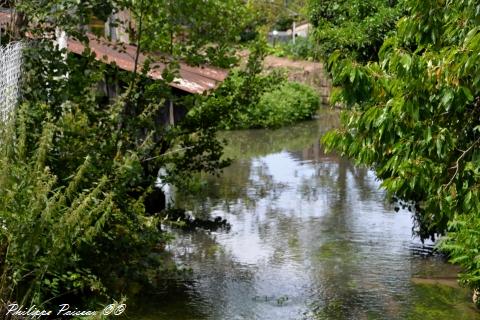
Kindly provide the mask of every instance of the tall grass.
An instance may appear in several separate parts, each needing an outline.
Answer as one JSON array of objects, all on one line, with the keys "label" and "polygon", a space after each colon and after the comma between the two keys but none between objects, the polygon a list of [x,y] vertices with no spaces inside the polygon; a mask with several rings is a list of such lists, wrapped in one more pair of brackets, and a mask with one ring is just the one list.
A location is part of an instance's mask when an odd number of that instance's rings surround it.
[{"label": "tall grass", "polygon": [[[11,120],[0,125],[0,297],[3,308],[12,302],[27,306],[45,307],[57,300],[68,301],[80,296],[106,298],[115,296],[116,291],[126,290],[114,282],[133,273],[139,274],[148,269],[149,255],[156,243],[163,241],[162,234],[158,232],[156,218],[144,216],[143,198],[130,198],[113,184],[134,170],[135,154],[119,156],[111,162],[111,167],[94,168],[90,155],[86,156],[80,166],[74,170],[66,180],[60,181],[49,165],[52,150],[63,138],[57,125],[59,121],[45,120],[41,125],[40,135],[36,137],[30,134],[29,106],[23,106]],[[142,260],[144,269],[136,270],[131,266]],[[92,179],[91,170],[97,173]],[[157,267],[161,261],[156,261]]]}]

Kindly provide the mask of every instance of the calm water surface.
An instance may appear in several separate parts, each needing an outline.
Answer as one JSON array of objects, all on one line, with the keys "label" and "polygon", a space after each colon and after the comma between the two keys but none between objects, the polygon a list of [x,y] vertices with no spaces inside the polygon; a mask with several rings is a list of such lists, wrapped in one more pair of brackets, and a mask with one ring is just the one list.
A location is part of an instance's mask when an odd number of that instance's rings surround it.
[{"label": "calm water surface", "polygon": [[443,261],[442,257],[430,254],[430,249],[412,236],[412,220],[409,211],[395,212],[393,206],[387,202],[374,173],[335,155],[327,155],[319,141],[324,132],[337,124],[337,113],[324,111],[318,120],[275,131],[259,130],[224,133],[224,137],[229,141],[227,154],[237,160],[219,177],[204,176],[201,192],[194,196],[177,192],[175,201],[198,217],[219,216],[231,222],[231,229],[212,232],[199,230],[193,233],[176,233],[176,238],[169,248],[178,264],[191,269],[190,275],[181,280],[173,281],[161,291],[152,293],[137,307],[141,315],[134,318],[143,319],[217,319],[221,320],[253,319],[480,319],[470,302],[469,292],[459,288],[455,280],[457,270]]}]

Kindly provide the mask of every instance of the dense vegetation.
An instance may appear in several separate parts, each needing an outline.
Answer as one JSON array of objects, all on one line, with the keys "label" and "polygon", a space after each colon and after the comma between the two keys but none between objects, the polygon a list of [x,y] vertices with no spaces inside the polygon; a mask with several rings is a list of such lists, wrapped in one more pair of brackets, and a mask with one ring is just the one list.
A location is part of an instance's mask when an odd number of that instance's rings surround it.
[{"label": "dense vegetation", "polygon": [[[358,44],[348,45],[341,39],[330,37],[333,44],[325,53],[339,49],[329,57],[329,66],[334,82],[343,88],[334,97],[334,101],[343,103],[348,109],[343,116],[343,127],[325,138],[327,145],[373,168],[388,192],[413,210],[416,223],[416,232],[423,238],[447,233],[442,246],[451,256],[453,261],[463,266],[462,282],[473,288],[480,289],[480,266],[478,256],[480,240],[478,229],[480,218],[480,129],[479,125],[480,113],[479,53],[480,40],[478,3],[474,1],[432,1],[408,0],[399,2],[406,10],[406,16],[399,21],[395,31],[391,32],[376,56],[377,38],[374,42],[366,41],[367,46],[375,45],[365,53]],[[311,14],[324,16],[331,11],[331,17],[338,24],[347,23],[339,19],[341,4],[349,5],[360,10],[355,1],[329,1],[333,6],[320,6]],[[377,28],[376,19],[365,19],[358,29],[351,24],[351,30],[362,30],[366,35],[365,27]],[[385,35],[387,30],[377,29],[377,37]],[[389,10],[385,4],[383,9],[376,11]]]},{"label": "dense vegetation", "polygon": [[[165,81],[151,82],[142,74],[128,74],[98,63],[88,51],[81,57],[62,52],[50,40],[58,27],[81,40],[86,40],[84,28],[94,17],[103,21],[113,13],[125,9],[131,10],[138,25],[130,30],[139,50],[162,50],[195,64],[208,63],[226,67],[235,64],[232,44],[259,25],[286,27],[292,18],[286,13],[278,20],[273,13],[266,16],[266,21],[253,21],[248,13],[263,5],[238,0],[180,1],[95,0],[76,2],[62,0],[42,2],[25,0],[12,2],[19,12],[15,27],[8,35],[14,40],[32,38],[25,53],[25,71],[21,103],[12,119],[0,127],[0,298],[3,304],[14,301],[26,305],[52,303],[58,298],[74,300],[85,296],[85,303],[90,305],[136,291],[139,286],[154,286],[172,267],[162,249],[169,238],[159,221],[166,216],[148,215],[146,204],[152,194],[159,167],[166,168],[165,181],[182,186],[195,171],[216,172],[229,162],[221,160],[223,146],[216,138],[216,129],[253,128],[274,128],[313,117],[319,105],[319,98],[311,88],[286,81],[282,74],[262,74],[263,46],[254,47],[246,67],[233,73],[212,95],[185,98],[183,103],[190,108],[186,118],[175,126],[159,125],[156,117],[172,94],[168,84],[178,72],[174,58],[163,74]],[[310,0],[308,7],[320,56],[326,60],[335,84],[340,87],[332,100],[346,106],[342,128],[325,136],[326,144],[374,169],[389,194],[414,212],[416,231],[423,239],[446,233],[442,246],[463,269],[462,282],[475,289],[480,289],[479,233],[480,221],[480,56],[479,7],[475,1],[369,0]],[[97,83],[117,79],[124,93],[114,100],[99,95]],[[308,57],[315,51],[310,43],[299,40],[297,56]]]},{"label": "dense vegetation", "polygon": [[235,54],[235,43],[239,42],[240,36],[248,27],[250,21],[248,9],[241,0],[211,0],[203,1],[181,0],[172,1],[160,0],[151,0],[147,1],[141,1],[136,5],[137,9],[143,16],[142,33],[149,35],[142,38],[141,47],[152,51],[158,51],[171,54],[192,64],[210,64],[227,68],[233,66],[236,61]]},{"label": "dense vegetation", "polygon": [[338,52],[343,56],[347,56],[360,62],[373,61],[377,60],[378,50],[382,44],[386,36],[393,30],[402,10],[403,6],[402,1],[380,0],[309,0],[309,14],[311,23],[315,29],[314,34],[315,39],[318,45],[319,55],[326,59],[334,52]]},{"label": "dense vegetation", "polygon": [[288,81],[281,75],[276,73],[265,75],[258,74],[250,77],[243,71],[238,71],[231,75],[216,92],[199,103],[194,112],[204,113],[211,109],[216,110],[223,109],[225,114],[220,124],[220,128],[229,130],[234,129],[267,128],[279,128],[296,122],[313,118],[320,106],[320,97],[313,89],[305,85]]},{"label": "dense vegetation", "polygon": [[[119,289],[124,290],[135,283],[149,284],[161,273],[164,263],[159,255],[152,254],[156,246],[167,240],[167,235],[159,232],[158,218],[146,216],[142,200],[147,190],[139,196],[132,196],[132,185],[136,185],[141,177],[141,163],[150,148],[148,143],[133,151],[123,152],[114,148],[107,152],[111,139],[97,132],[98,143],[92,141],[93,146],[99,148],[98,152],[85,151],[86,156],[77,158],[81,163],[76,169],[70,161],[60,168],[53,161],[65,160],[55,155],[61,152],[70,157],[74,148],[85,144],[81,139],[89,133],[84,131],[91,120],[86,113],[74,105],[66,106],[57,117],[50,114],[39,124],[28,114],[38,112],[40,108],[51,110],[47,105],[26,104],[21,108],[11,126],[2,130],[2,143],[0,149],[0,161],[2,168],[0,179],[0,205],[2,209],[1,250],[2,259],[1,272],[1,295],[3,302],[14,301],[24,305],[41,305],[50,299],[61,296],[64,301],[77,294],[120,298],[115,292]],[[105,122],[92,130],[115,131],[114,122]]]},{"label": "dense vegetation", "polygon": [[285,31],[291,28],[294,20],[298,22],[299,18],[305,17],[306,5],[307,0],[248,0],[247,7],[249,10],[251,18],[251,22],[261,29],[268,28],[268,31],[273,30],[278,30]]},{"label": "dense vegetation", "polygon": [[219,124],[220,129],[276,128],[296,122],[313,118],[320,105],[320,97],[313,89],[305,85],[287,81],[285,74],[278,70],[268,73],[263,72],[263,59],[266,53],[266,47],[264,43],[258,42],[252,49],[246,67],[232,71],[224,83],[209,96],[198,97],[194,107],[190,112],[190,116],[202,114],[208,114],[212,117],[221,117]]},{"label": "dense vegetation", "polygon": [[279,43],[271,48],[272,54],[283,57],[284,56],[295,59],[322,60],[326,62],[334,52],[344,58],[353,59],[360,63],[378,60],[378,52],[386,37],[394,31],[396,23],[405,11],[402,1],[376,0],[361,1],[353,0],[308,0],[304,5],[304,10],[300,10],[309,20],[312,25],[312,30],[307,38],[297,37],[295,45],[291,41],[284,43]]},{"label": "dense vegetation", "polygon": [[[61,51],[50,39],[59,26],[70,35],[85,41],[84,27],[93,16],[104,17],[120,9],[130,8],[139,22],[151,8],[127,1],[97,1],[81,2],[59,1],[39,7],[37,1],[24,1],[16,3],[19,14],[15,28],[8,34],[14,39],[29,41],[24,56],[24,74],[21,104],[9,123],[1,124],[0,164],[1,259],[0,270],[1,278],[0,297],[3,303],[14,302],[45,307],[60,298],[65,302],[83,297],[87,304],[119,300],[122,294],[138,291],[138,286],[155,286],[172,267],[162,249],[170,236],[161,230],[160,220],[165,217],[147,215],[146,204],[153,191],[159,167],[167,168],[163,180],[176,184],[184,183],[193,172],[218,170],[228,163],[221,159],[221,143],[215,138],[215,129],[220,118],[197,114],[174,126],[165,126],[157,121],[158,114],[165,106],[165,100],[172,96],[168,82],[176,73],[175,60],[163,74],[165,81],[152,82],[140,74],[124,73],[97,62],[88,51],[81,57]],[[115,101],[99,95],[98,83],[115,79],[124,92]],[[136,40],[139,44],[148,34],[138,31]],[[206,54],[199,49],[198,56]]]}]

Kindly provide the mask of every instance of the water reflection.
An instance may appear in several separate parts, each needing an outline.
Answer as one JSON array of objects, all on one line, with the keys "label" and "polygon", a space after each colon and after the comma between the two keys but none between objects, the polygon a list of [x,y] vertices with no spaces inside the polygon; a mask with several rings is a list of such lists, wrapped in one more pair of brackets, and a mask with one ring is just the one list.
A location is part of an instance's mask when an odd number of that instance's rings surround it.
[{"label": "water reflection", "polygon": [[325,153],[318,137],[335,124],[338,115],[326,112],[319,120],[276,131],[257,130],[225,133],[223,137],[229,141],[228,155],[237,159],[220,178],[205,175],[203,189],[198,195],[177,194],[176,201],[196,215],[222,216],[232,224],[231,231],[180,233],[170,248],[174,253],[178,263],[193,269],[189,279],[176,282],[165,290],[148,300],[143,318],[148,319],[418,319],[473,319],[480,318],[468,301],[468,293],[458,288],[453,280],[456,270],[447,264],[439,256],[424,256],[422,244],[411,236],[412,221],[408,211],[395,212],[387,202],[373,173],[335,155]]}]

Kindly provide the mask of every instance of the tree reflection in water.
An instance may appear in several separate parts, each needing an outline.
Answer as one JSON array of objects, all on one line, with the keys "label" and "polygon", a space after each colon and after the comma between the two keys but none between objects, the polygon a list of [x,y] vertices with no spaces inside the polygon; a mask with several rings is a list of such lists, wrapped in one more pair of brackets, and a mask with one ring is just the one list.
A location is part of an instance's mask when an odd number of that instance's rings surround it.
[{"label": "tree reflection in water", "polygon": [[[326,154],[318,140],[325,131],[336,125],[337,114],[325,112],[318,120],[275,131],[255,130],[225,133],[224,137],[229,141],[227,156],[237,159],[220,177],[202,176],[202,186],[196,194],[176,194],[177,203],[197,216],[221,216],[232,224],[231,231],[179,233],[171,248],[178,262],[193,269],[190,280],[177,285],[183,290],[172,308],[166,301],[160,308],[164,319],[415,319],[426,306],[418,301],[425,301],[429,291],[411,281],[415,276],[430,277],[431,273],[425,273],[425,261],[429,261],[436,275],[452,275],[451,269],[438,257],[425,258],[414,253],[411,248],[420,243],[411,236],[412,221],[409,213],[405,211],[395,213],[391,205],[387,203],[375,177],[368,169],[354,166],[351,162],[334,154]],[[437,303],[429,299],[429,307],[437,319],[474,319],[478,315],[468,308],[468,298],[464,298],[464,290],[449,288],[450,298]],[[197,317],[190,311],[196,309]],[[182,314],[182,305],[187,312]]]}]

